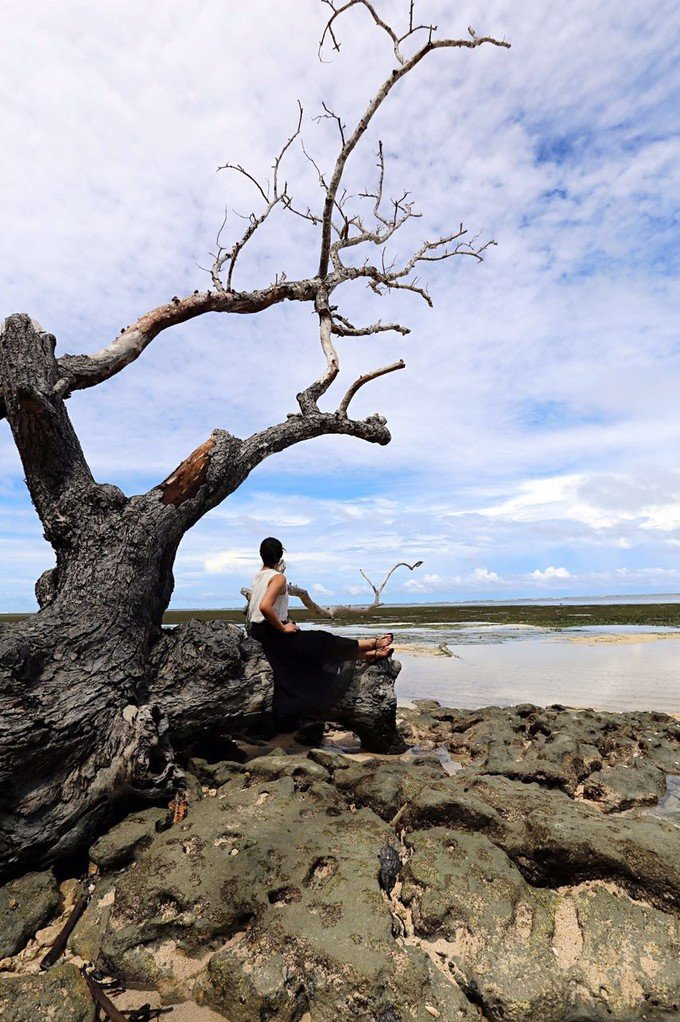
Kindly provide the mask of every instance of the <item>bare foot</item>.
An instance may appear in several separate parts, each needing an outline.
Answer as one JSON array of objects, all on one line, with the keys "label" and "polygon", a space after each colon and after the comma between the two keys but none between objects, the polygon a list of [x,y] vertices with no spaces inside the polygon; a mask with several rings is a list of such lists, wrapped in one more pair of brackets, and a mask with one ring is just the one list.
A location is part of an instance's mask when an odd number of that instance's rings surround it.
[{"label": "bare foot", "polygon": [[368,662],[373,662],[391,657],[393,653],[393,647],[383,645],[372,649],[363,651],[360,658]]}]

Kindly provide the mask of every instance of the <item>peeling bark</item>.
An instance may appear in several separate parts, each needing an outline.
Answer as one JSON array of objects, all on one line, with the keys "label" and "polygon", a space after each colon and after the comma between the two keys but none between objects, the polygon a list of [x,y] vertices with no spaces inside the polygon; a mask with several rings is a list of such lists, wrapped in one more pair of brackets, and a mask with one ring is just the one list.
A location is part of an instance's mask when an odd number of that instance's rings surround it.
[{"label": "peeling bark", "polygon": [[178,506],[196,495],[206,479],[211,451],[215,445],[215,440],[211,437],[201,445],[186,459],[175,470],[171,475],[158,486],[162,491],[161,503]]}]

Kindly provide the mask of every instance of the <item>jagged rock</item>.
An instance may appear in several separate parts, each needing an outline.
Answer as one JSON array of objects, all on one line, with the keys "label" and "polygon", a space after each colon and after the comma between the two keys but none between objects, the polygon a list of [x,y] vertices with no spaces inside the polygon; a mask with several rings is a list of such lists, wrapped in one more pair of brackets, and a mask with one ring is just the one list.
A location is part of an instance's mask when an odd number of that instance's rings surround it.
[{"label": "jagged rock", "polygon": [[487,1018],[501,1018],[512,1022],[561,1022],[565,988],[550,948],[553,927],[552,892],[533,890],[507,855],[481,834],[467,834],[445,828],[432,828],[406,838],[414,853],[404,868],[402,899],[412,909],[415,931],[443,956],[460,987],[483,1008]]},{"label": "jagged rock", "polygon": [[243,763],[226,760],[212,763],[203,758],[195,757],[188,760],[188,769],[204,784],[217,787],[223,784],[236,774],[243,774],[246,768]]},{"label": "jagged rock", "polygon": [[393,761],[374,759],[360,761],[334,774],[334,782],[337,788],[353,801],[369,807],[385,820],[391,820],[399,810],[413,801],[424,787],[442,777],[441,765],[417,765],[397,760]]},{"label": "jagged rock", "polygon": [[269,755],[249,761],[246,768],[251,775],[259,779],[273,779],[286,776],[322,780],[328,780],[330,776],[329,772],[318,763],[303,755]]},{"label": "jagged rock", "polygon": [[507,1022],[563,1022],[565,1017],[597,1018],[601,1009],[618,1020],[638,1020],[645,1017],[653,1001],[671,1012],[680,984],[680,921],[642,902],[632,901],[619,887],[596,880],[557,891],[532,887],[505,853],[482,835],[434,827],[406,838],[413,853],[405,867],[401,898],[412,912],[415,933],[446,962],[460,987],[479,1004],[487,1018],[502,1018]]},{"label": "jagged rock", "polygon": [[[449,981],[443,984],[424,953],[418,948],[401,949],[393,943],[391,911],[379,886],[379,852],[393,833],[369,808],[348,810],[332,784],[311,774],[271,777],[287,764],[324,768],[303,757],[265,756],[247,763],[250,777],[234,775],[211,797],[193,807],[185,822],[155,836],[139,853],[132,867],[117,879],[116,894],[103,940],[101,962],[125,981],[162,990],[165,1001],[191,997],[243,1022],[257,1022],[268,1013],[278,1019],[297,1019],[308,1005],[315,1020],[343,1017],[372,1021],[387,1002],[399,1010],[404,1022],[426,1022],[425,1001],[444,1013],[457,1006],[452,1018],[475,1018],[465,997]],[[271,774],[265,778],[250,769],[256,762]]]},{"label": "jagged rock", "polygon": [[86,962],[96,962],[100,955],[103,936],[107,927],[111,911],[115,898],[115,878],[106,878],[98,883],[81,918],[68,938],[67,948]]},{"label": "jagged rock", "polygon": [[480,830],[492,835],[502,834],[507,829],[502,814],[485,800],[470,794],[470,777],[462,773],[449,780],[437,778],[419,791],[410,802],[402,818],[402,824],[411,829],[420,829],[436,826],[446,826],[475,831]]},{"label": "jagged rock", "polygon": [[159,808],[150,808],[129,815],[96,841],[89,850],[90,860],[103,869],[110,869],[128,864],[144,846],[150,842],[155,831],[155,824],[164,818],[166,811]]},{"label": "jagged rock", "polygon": [[[156,989],[164,1003],[199,1002],[239,1022],[299,1022],[307,1010],[315,1022],[349,1018],[362,1022],[497,1019],[507,1022],[634,1022],[671,1017],[680,983],[680,828],[663,815],[666,805],[643,809],[637,804],[657,782],[657,767],[643,747],[657,735],[656,759],[673,762],[676,738],[663,715],[616,715],[529,706],[462,711],[429,704],[430,731],[424,728],[422,710],[412,710],[421,750],[433,747],[447,728],[449,746],[465,765],[450,777],[439,762],[418,755],[354,757],[322,748],[295,755],[274,747],[241,763],[196,757],[188,765],[213,796],[190,802],[187,819],[160,834],[137,812],[97,841],[104,870],[90,905],[70,938],[69,947],[135,986]],[[540,784],[507,764],[502,774],[495,768],[515,751],[516,739],[544,772]],[[380,851],[392,842],[402,863],[394,882],[380,886]],[[17,971],[38,968],[32,949],[4,965]],[[587,795],[597,780],[610,783],[599,803]],[[669,814],[677,797],[674,776],[669,779]],[[635,807],[624,810],[624,780]],[[592,770],[577,786],[573,783],[585,768]]]},{"label": "jagged rock", "polygon": [[66,963],[55,967],[45,974],[0,977],[0,1018],[5,1022],[95,1022],[95,1006],[84,979],[75,965]]},{"label": "jagged rock", "polygon": [[49,871],[40,873],[29,873],[0,887],[0,958],[14,955],[57,910],[59,899],[58,887],[53,872]]},{"label": "jagged rock", "polygon": [[[486,707],[473,711],[437,706],[429,699],[426,709],[411,710],[400,708],[400,728],[407,742],[414,744],[426,734],[455,753],[467,756],[476,772],[502,775],[512,779],[558,788],[571,795],[576,794],[583,783],[607,811],[653,804],[664,789],[664,773],[680,773],[680,727],[675,719],[665,714],[653,712],[615,713],[555,706],[543,708],[527,704],[511,707]],[[599,796],[600,771],[606,778]],[[631,776],[625,766],[638,771]]]},{"label": "jagged rock", "polygon": [[623,816],[606,815],[557,791],[549,791],[536,784],[517,784],[503,777],[479,777],[470,778],[467,785],[469,795],[491,807],[504,822],[487,829],[495,842],[509,854],[532,883],[556,886],[595,878],[612,879],[624,886],[633,896],[646,899],[661,908],[676,909],[680,906],[680,829],[664,819],[636,810]]},{"label": "jagged rock", "polygon": [[665,774],[654,765],[643,759],[634,759],[629,763],[619,763],[611,767],[605,766],[596,773],[589,776],[583,786],[584,797],[597,802],[608,812],[618,812],[635,806],[656,805],[666,789]]},{"label": "jagged rock", "polygon": [[[557,947],[557,962],[567,970],[575,989],[589,992],[589,1004],[594,1008],[601,1006],[607,1017],[636,1022],[645,1019],[677,1017],[680,988],[680,919],[655,909],[645,902],[631,901],[624,891],[612,885],[592,882],[576,886],[569,892],[560,893],[556,908],[556,934],[552,941]],[[579,939],[575,926],[580,930],[582,944]]]},{"label": "jagged rock", "polygon": [[353,762],[351,758],[339,752],[320,748],[310,749],[308,754],[308,758],[324,767],[328,771],[332,773],[337,770],[343,770],[349,768]]},{"label": "jagged rock", "polygon": [[250,950],[241,942],[228,946],[211,957],[208,966],[207,980],[199,994],[201,1000],[208,1000],[234,1013],[244,1022],[259,1022],[263,1017],[282,1019],[290,1016],[291,1009],[295,1004],[295,997],[290,994],[287,986],[288,972],[285,958],[274,950],[267,956],[250,957]]}]

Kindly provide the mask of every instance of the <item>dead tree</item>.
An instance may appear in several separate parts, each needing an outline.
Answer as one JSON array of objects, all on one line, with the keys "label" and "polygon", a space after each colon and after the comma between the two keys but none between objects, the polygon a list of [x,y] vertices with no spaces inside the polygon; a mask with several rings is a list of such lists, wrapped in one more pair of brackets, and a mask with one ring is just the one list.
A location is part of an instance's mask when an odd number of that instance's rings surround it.
[{"label": "dead tree", "polygon": [[[382,605],[381,599],[383,591],[389,579],[396,569],[400,567],[405,567],[412,571],[421,566],[423,562],[418,561],[411,565],[406,562],[398,562],[389,570],[380,586],[376,586],[360,568],[360,573],[374,592],[374,602],[369,606],[339,605],[324,607],[315,602],[307,590],[289,582],[287,588],[288,594],[298,598],[309,611],[319,617],[329,619],[340,617],[365,617]],[[251,590],[245,587],[239,591],[249,601],[251,594]]]},{"label": "dead tree", "polygon": [[[340,373],[335,339],[408,330],[397,323],[354,324],[339,312],[335,295],[342,284],[360,280],[379,295],[407,290],[431,304],[430,295],[415,274],[423,265],[463,255],[479,261],[491,241],[469,240],[462,224],[439,238],[424,241],[410,257],[396,264],[386,257],[386,245],[416,213],[407,193],[389,202],[384,193],[384,156],[379,144],[377,182],[352,204],[342,185],[346,166],[377,112],[400,81],[437,50],[509,45],[470,30],[465,38],[438,38],[434,27],[414,24],[412,3],[407,29],[399,33],[381,18],[369,0],[324,1],[331,10],[320,46],[339,48],[339,30],[347,16],[363,12],[391,42],[393,67],[355,125],[348,129],[330,108],[324,112],[338,124],[338,152],[329,174],[319,169],[320,209],[298,209],[282,176],[282,162],[300,139],[302,117],[274,161],[268,187],[239,164],[224,165],[249,179],[260,203],[241,237],[225,246],[219,237],[208,289],[170,298],[144,314],[95,353],[55,356],[55,338],[27,314],[9,315],[0,335],[0,415],[7,420],[20,455],[30,495],[57,561],[35,584],[40,611],[15,626],[0,628],[0,868],[47,862],[82,845],[114,802],[134,791],[153,796],[172,788],[176,771],[162,685],[156,685],[154,650],[162,637],[161,620],[173,591],[173,562],[184,533],[234,491],[265,458],[301,442],[327,434],[340,434],[383,446],[391,440],[385,419],[378,413],[361,420],[350,415],[351,402],[359,389],[374,379],[405,368],[402,359],[359,375],[331,411],[318,404]],[[67,411],[66,400],[128,368],[162,331],[205,314],[252,315],[285,302],[308,303],[315,313],[325,364],[322,373],[297,395],[298,410],[284,420],[242,439],[219,425],[177,468],[148,491],[128,496],[115,486],[95,481]],[[240,255],[275,208],[307,218],[318,230],[319,243],[313,275],[293,281],[282,276],[254,291],[238,290],[235,273]],[[353,252],[368,253],[359,264],[347,260]],[[183,710],[189,719],[195,708],[188,697]]]},{"label": "dead tree", "polygon": [[387,573],[381,584],[377,586],[371,581],[362,569],[359,571],[374,592],[374,599],[373,603],[369,609],[376,609],[381,606],[381,599],[383,591],[388,581],[397,568],[401,567],[405,567],[412,571],[421,566],[423,562],[418,561],[411,565],[406,562],[399,562],[392,567]]}]

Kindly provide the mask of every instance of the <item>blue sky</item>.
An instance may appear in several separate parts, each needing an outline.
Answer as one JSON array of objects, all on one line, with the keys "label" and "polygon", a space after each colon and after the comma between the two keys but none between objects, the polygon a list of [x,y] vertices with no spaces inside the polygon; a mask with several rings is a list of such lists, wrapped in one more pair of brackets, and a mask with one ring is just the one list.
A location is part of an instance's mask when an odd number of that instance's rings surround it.
[{"label": "blue sky", "polygon": [[[346,438],[322,438],[270,459],[186,537],[177,557],[174,607],[230,606],[257,566],[257,547],[263,535],[279,535],[288,550],[289,577],[328,602],[360,601],[371,595],[358,570],[380,577],[397,559],[421,559],[422,569],[394,577],[387,595],[392,602],[678,591],[680,587],[679,353],[677,69],[674,65],[680,22],[677,4],[659,2],[651,19],[643,5],[610,0],[556,5],[422,1],[421,14],[448,35],[465,36],[468,25],[510,40],[513,49],[439,52],[396,88],[348,168],[348,184],[357,191],[375,182],[375,144],[385,141],[389,193],[408,188],[423,214],[393,246],[396,255],[460,222],[498,242],[482,265],[463,259],[433,265],[426,276],[436,306],[430,311],[411,294],[379,299],[360,287],[339,293],[345,313],[363,322],[400,319],[413,333],[342,340],[339,391],[359,373],[404,356],[408,369],[370,384],[357,397],[355,412],[386,414],[394,440],[384,449]],[[325,168],[335,155],[332,124],[312,121],[325,98],[350,124],[394,63],[390,49],[358,11],[342,27],[343,49],[321,64],[315,56],[325,8],[316,0],[87,3],[11,3],[3,6],[4,57],[0,78],[2,161],[0,169],[2,315],[26,310],[57,336],[59,352],[95,351],[141,314],[177,294],[208,286],[204,271],[225,206],[245,214],[254,208],[252,191],[216,167],[230,159],[266,176],[273,155],[294,125],[298,97],[305,107],[304,144]],[[295,409],[295,393],[317,376],[323,359],[308,308],[278,307],[256,317],[206,317],[166,332],[131,366],[100,387],[72,395],[69,409],[96,477],[137,493],[162,479],[217,426],[244,436]],[[33,583],[53,559],[27,495],[7,424],[0,423],[0,609],[34,608]],[[282,269],[290,278],[312,274],[318,253],[315,231],[302,220],[275,216],[240,265],[237,288],[263,287]],[[286,175],[299,203],[319,203],[314,174],[301,154],[292,154]],[[408,4],[390,0],[378,6],[395,20]]]}]

